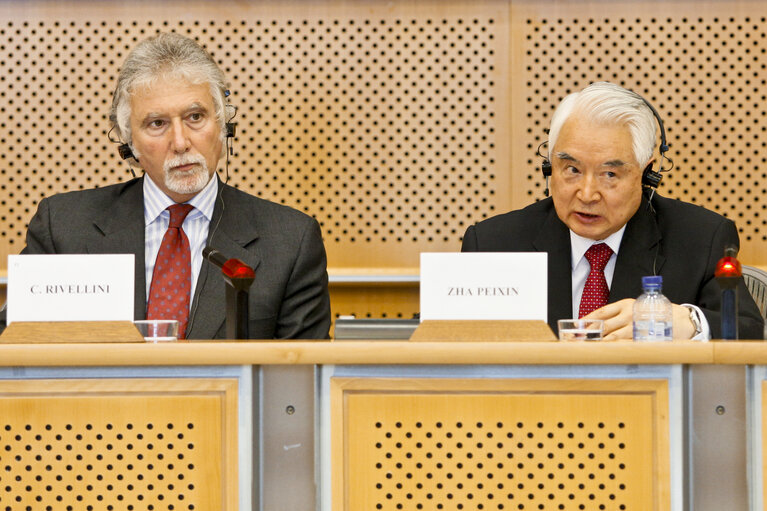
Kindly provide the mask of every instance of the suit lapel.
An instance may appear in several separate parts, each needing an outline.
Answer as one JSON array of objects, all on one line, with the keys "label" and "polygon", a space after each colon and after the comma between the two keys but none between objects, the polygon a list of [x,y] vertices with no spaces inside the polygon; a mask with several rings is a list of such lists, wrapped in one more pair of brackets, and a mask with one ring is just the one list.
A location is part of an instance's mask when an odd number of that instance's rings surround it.
[{"label": "suit lapel", "polygon": [[572,304],[571,247],[568,228],[558,218],[555,210],[552,206],[546,219],[533,243],[536,250],[548,253],[548,311],[549,325],[557,323],[551,318],[569,318],[572,314]]},{"label": "suit lapel", "polygon": [[[220,251],[225,257],[239,259],[255,269],[261,261],[256,253],[246,248],[258,237],[254,219],[250,215],[250,208],[231,188],[219,181],[219,195],[215,205],[211,226],[211,231],[208,236],[208,245]],[[226,302],[226,286],[219,269],[204,259],[201,267],[192,307],[192,312],[186,336],[191,339],[213,339],[225,322]]]},{"label": "suit lapel", "polygon": [[103,234],[103,238],[94,238],[87,243],[87,252],[93,254],[107,254],[111,253],[134,254],[135,261],[134,319],[144,319],[146,312],[146,292],[144,242],[145,228],[143,198],[143,179],[138,179],[125,186],[110,208],[100,217],[94,220],[94,225]]},{"label": "suit lapel", "polygon": [[621,243],[616,263],[609,299],[610,303],[626,298],[636,298],[642,292],[641,283],[641,276],[660,274],[665,259],[660,246],[662,236],[658,228],[654,215],[648,208],[648,203],[643,199],[639,209],[627,224]]}]

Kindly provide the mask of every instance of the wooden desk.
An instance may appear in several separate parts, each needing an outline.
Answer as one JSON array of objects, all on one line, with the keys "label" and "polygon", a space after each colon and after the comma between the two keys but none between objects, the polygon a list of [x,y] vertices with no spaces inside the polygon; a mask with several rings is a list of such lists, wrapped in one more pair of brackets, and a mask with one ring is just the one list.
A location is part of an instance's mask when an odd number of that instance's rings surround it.
[{"label": "wooden desk", "polygon": [[[650,343],[616,342],[594,343],[478,342],[456,343],[393,341],[314,341],[206,342],[192,341],[187,342],[151,344],[7,345],[0,344],[0,365],[28,367],[41,366],[72,366],[241,365],[379,365],[383,364],[426,365],[504,364],[527,365],[565,365],[664,364],[715,364],[715,344],[684,341],[654,344]],[[724,352],[733,360],[745,360],[750,350],[759,351],[748,343],[727,343],[733,346]],[[743,351],[742,359],[733,358],[738,349]]]},{"label": "wooden desk", "polygon": [[[728,369],[745,374],[747,364],[767,362],[767,344],[761,343],[493,343],[328,342],[184,342],[168,344],[0,345],[0,408],[23,392],[30,399],[62,400],[68,393],[82,399],[87,392],[115,395],[119,403],[143,395],[161,383],[229,386],[236,381],[237,427],[221,435],[231,472],[221,478],[221,509],[274,509],[277,503],[293,503],[291,509],[302,509],[319,498],[319,510],[332,510],[410,508],[475,509],[537,509],[539,504],[612,508],[619,501],[649,509],[682,510],[695,497],[695,510],[713,509],[685,483],[685,474],[694,472],[686,461],[695,449],[711,449],[713,445],[695,432],[688,406],[690,382],[696,369]],[[13,416],[12,431],[22,428],[19,441],[0,432],[0,458],[6,445],[36,454],[37,444],[26,443],[24,428],[30,424],[46,448],[46,425],[57,430],[80,420],[86,436],[88,425],[112,415],[127,425],[133,406],[105,410],[80,407],[67,420],[67,407],[58,403],[60,421],[49,424],[47,409],[29,402],[0,416]],[[761,447],[762,373],[749,368],[750,445]],[[86,490],[95,474],[85,468],[80,486],[72,485],[74,493],[85,498],[118,494]],[[750,463],[751,476],[763,481],[760,453]],[[722,492],[729,474],[722,472],[711,493]],[[762,503],[761,484],[752,487],[751,502]],[[32,472],[47,465],[32,459]],[[162,413],[178,413],[178,409],[158,407]],[[94,508],[104,508],[106,500],[93,502]],[[703,395],[722,389],[702,387]],[[734,436],[745,445],[745,431]],[[722,402],[731,414],[728,394]],[[699,445],[691,446],[690,436],[696,436]],[[315,459],[314,436],[320,441]],[[183,424],[163,419],[159,424]],[[48,499],[44,482],[40,495]],[[179,494],[163,490],[178,501]],[[183,499],[198,498],[190,492]]]}]

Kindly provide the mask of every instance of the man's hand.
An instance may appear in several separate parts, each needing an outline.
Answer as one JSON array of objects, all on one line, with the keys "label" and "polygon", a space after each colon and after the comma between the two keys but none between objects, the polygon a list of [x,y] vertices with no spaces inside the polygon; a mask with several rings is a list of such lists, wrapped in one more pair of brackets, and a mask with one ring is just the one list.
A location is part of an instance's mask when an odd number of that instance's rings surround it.
[{"label": "man's hand", "polygon": [[596,310],[585,316],[583,319],[600,319],[604,321],[603,340],[633,339],[633,306],[636,299],[624,299],[617,302],[609,304]]},{"label": "man's hand", "polygon": [[[633,307],[636,299],[624,299],[617,302],[609,304],[588,314],[584,319],[600,319],[604,321],[603,340],[633,339]],[[673,324],[673,339],[691,339],[695,333],[695,328],[690,318],[689,309],[680,305],[672,304]]]}]

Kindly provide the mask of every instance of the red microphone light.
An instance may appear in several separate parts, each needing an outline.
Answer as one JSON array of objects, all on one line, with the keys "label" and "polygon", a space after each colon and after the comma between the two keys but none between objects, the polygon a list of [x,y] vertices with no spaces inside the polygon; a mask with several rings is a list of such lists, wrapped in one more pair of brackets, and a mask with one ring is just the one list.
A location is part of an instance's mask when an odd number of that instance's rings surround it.
[{"label": "red microphone light", "polygon": [[250,267],[238,259],[232,258],[227,261],[222,267],[222,271],[227,277],[237,279],[243,279],[248,278],[253,279],[255,276],[254,270]]},{"label": "red microphone light", "polygon": [[725,256],[718,262],[715,272],[715,277],[718,278],[730,278],[728,277],[738,278],[742,276],[741,266],[739,262],[735,257]]}]

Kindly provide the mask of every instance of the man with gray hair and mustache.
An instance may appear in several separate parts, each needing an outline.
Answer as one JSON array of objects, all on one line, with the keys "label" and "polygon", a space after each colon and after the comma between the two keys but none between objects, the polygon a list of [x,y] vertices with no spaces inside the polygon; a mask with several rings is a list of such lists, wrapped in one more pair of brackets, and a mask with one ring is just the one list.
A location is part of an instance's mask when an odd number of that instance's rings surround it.
[{"label": "man with gray hair and mustache", "polygon": [[300,211],[248,195],[220,181],[216,171],[226,149],[227,123],[235,111],[227,102],[228,91],[223,73],[211,56],[192,39],[173,33],[162,33],[140,42],[126,58],[118,78],[110,114],[111,127],[124,143],[120,153],[145,172],[142,177],[102,188],[59,194],[42,200],[29,226],[23,254],[100,253],[135,253],[135,318],[179,319],[180,338],[213,339],[225,336],[225,285],[217,270],[203,261],[202,249],[209,245],[230,258],[238,258],[255,269],[256,277],[249,294],[249,333],[251,338],[328,338],[330,314],[325,251],[318,222]]}]

